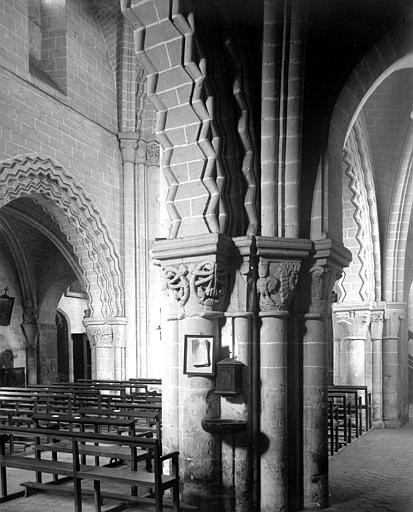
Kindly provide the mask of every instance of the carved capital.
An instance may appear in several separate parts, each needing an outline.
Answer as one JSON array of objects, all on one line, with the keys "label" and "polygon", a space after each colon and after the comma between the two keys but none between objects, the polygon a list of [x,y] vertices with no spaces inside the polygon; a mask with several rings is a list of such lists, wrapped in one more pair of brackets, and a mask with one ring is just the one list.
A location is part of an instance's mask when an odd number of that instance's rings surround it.
[{"label": "carved capital", "polygon": [[23,299],[23,322],[26,323],[31,323],[36,324],[38,319],[38,314],[36,308],[34,307],[33,300],[29,298],[25,298],[27,299]]},{"label": "carved capital", "polygon": [[334,337],[340,339],[352,338],[359,339],[366,339],[371,318],[371,311],[368,309],[359,309],[337,310],[333,310],[333,315],[335,331]]},{"label": "carved capital", "polygon": [[388,303],[386,305],[386,309],[384,317],[385,321],[385,329],[384,338],[391,338],[396,339],[400,337],[399,336],[401,321],[407,316],[405,311],[406,305],[401,303]]},{"label": "carved capital", "polygon": [[333,295],[333,287],[336,282],[341,276],[341,272],[336,268],[317,263],[310,269],[311,289],[311,300],[309,308],[309,313],[311,314],[322,315],[327,314],[327,311],[330,304],[335,302],[335,298]]},{"label": "carved capital", "polygon": [[258,265],[258,272],[257,289],[260,311],[286,311],[291,303],[298,279],[301,262],[272,262],[266,259],[261,258]]},{"label": "carved capital", "polygon": [[381,340],[383,336],[384,316],[384,310],[373,310],[371,314],[371,318],[370,331],[372,340]]},{"label": "carved capital", "polygon": [[151,142],[146,145],[146,161],[148,165],[155,165],[155,166],[159,165],[160,151],[160,147],[158,143],[154,141]]},{"label": "carved capital", "polygon": [[168,266],[163,269],[163,288],[168,291],[171,297],[176,303],[178,310],[178,318],[183,318],[185,315],[185,306],[189,299],[190,295],[190,283],[187,276],[188,274],[188,269],[186,265],[182,264],[178,266]]},{"label": "carved capital", "polygon": [[124,163],[135,163],[136,152],[138,145],[138,138],[137,134],[133,132],[129,133],[119,133],[118,137],[119,137],[120,146],[122,157]]},{"label": "carved capital", "polygon": [[193,266],[192,283],[199,303],[208,311],[219,310],[226,295],[228,284],[228,267],[220,260],[207,260]]},{"label": "carved capital", "polygon": [[172,300],[169,318],[183,318],[189,316],[221,315],[225,308],[230,274],[229,266],[230,257],[233,253],[233,246],[232,241],[223,235],[210,234],[179,240],[164,240],[156,242],[152,254],[156,259],[156,264],[162,268],[163,280],[163,286]]}]

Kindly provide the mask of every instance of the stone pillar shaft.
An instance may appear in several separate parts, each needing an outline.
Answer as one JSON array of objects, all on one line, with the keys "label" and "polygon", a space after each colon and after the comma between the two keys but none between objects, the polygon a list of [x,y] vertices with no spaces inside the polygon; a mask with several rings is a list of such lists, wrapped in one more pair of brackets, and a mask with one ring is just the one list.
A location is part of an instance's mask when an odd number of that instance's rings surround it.
[{"label": "stone pillar shaft", "polygon": [[278,511],[284,510],[286,506],[288,490],[287,483],[287,444],[286,440],[287,426],[287,355],[286,351],[287,331],[287,312],[281,311],[277,313],[261,312],[261,318],[262,324],[260,334],[261,386],[262,390],[261,397],[261,432],[265,437],[269,448],[261,455],[261,510],[267,512],[271,510]]},{"label": "stone pillar shaft", "polygon": [[126,374],[131,377],[137,376],[137,360],[138,358],[137,349],[139,337],[136,327],[137,323],[136,307],[137,301],[137,290],[136,285],[137,277],[136,273],[137,269],[136,256],[137,241],[136,236],[136,207],[137,193],[135,168],[136,152],[138,145],[138,134],[132,132],[119,134],[121,152],[123,163],[123,191],[124,201],[123,208],[124,216],[123,220],[124,264],[125,308],[126,317],[128,318],[128,324],[126,328]]},{"label": "stone pillar shaft", "polygon": [[404,303],[387,303],[386,306],[383,342],[383,420],[386,427],[398,427],[402,422],[401,386],[400,375],[400,365],[399,360],[400,354],[399,349],[400,341],[401,323],[404,319],[406,306]]},{"label": "stone pillar shaft", "polygon": [[[168,346],[166,352],[170,369],[168,375],[172,388],[163,401],[166,442],[174,445],[173,447],[180,452],[180,468],[184,499],[189,503],[196,504],[201,512],[211,512],[222,509],[222,474],[221,441],[218,436],[207,432],[202,428],[202,419],[220,418],[220,397],[213,393],[214,385],[213,371],[215,367],[214,355],[220,346],[220,320],[229,283],[229,256],[234,251],[232,241],[222,235],[210,234],[192,237],[188,239],[156,241],[152,252],[153,256],[162,270],[165,288],[169,294],[170,302],[169,322],[171,339],[167,340]],[[210,359],[198,369],[191,366],[192,345],[190,339],[185,339],[186,334],[189,338],[199,336],[213,336],[215,351],[210,353]],[[185,358],[185,345],[187,349]]]},{"label": "stone pillar shaft", "polygon": [[[277,0],[268,0],[264,2],[263,31],[262,86],[261,163],[261,205],[262,233],[266,236],[276,236],[297,237],[299,230],[299,189],[301,158],[302,93],[304,76],[306,29],[306,14],[302,0],[293,0],[289,2],[281,2]],[[293,66],[287,65],[288,62],[294,62]]]},{"label": "stone pillar shaft", "polygon": [[372,312],[371,324],[370,328],[372,344],[372,421],[375,427],[380,427],[384,426],[382,421],[383,417],[383,375],[382,368],[383,360],[382,355],[384,302],[382,311],[376,310]]},{"label": "stone pillar shaft", "polygon": [[261,396],[260,435],[265,448],[261,447],[261,512],[270,512],[286,510],[288,506],[287,406],[287,322],[289,306],[293,297],[302,259],[308,256],[311,246],[311,241],[297,239],[293,240],[268,237],[256,237],[258,261],[257,295],[259,304],[261,322],[260,337],[260,366]]},{"label": "stone pillar shaft", "polygon": [[[336,280],[340,277],[343,267],[347,265],[351,258],[349,251],[327,239],[314,241],[314,253],[312,257],[313,265],[309,270],[310,305],[304,319],[303,358],[303,505],[305,510],[316,510],[328,506],[328,412],[327,407],[328,388],[327,333],[327,322],[329,318],[330,299],[333,286]],[[306,292],[300,292],[304,300]]]}]

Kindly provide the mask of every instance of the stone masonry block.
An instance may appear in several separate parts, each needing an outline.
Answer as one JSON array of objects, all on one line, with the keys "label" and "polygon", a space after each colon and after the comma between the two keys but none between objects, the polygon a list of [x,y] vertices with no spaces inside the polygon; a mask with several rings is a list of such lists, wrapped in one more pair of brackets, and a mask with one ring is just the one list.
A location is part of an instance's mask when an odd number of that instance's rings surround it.
[{"label": "stone masonry block", "polygon": [[170,90],[177,87],[184,85],[190,85],[190,91],[192,91],[192,80],[182,67],[176,67],[175,68],[169,69],[159,74],[157,86],[157,93]]},{"label": "stone masonry block", "polygon": [[155,47],[149,48],[146,53],[149,58],[154,65],[158,72],[167,70],[170,66],[169,56],[165,45],[162,44]]},{"label": "stone masonry block", "polygon": [[206,201],[208,196],[206,194],[206,189],[201,181],[194,181],[192,182],[182,183],[179,185],[175,200],[197,198],[202,201],[201,197]]},{"label": "stone masonry block", "polygon": [[189,144],[191,145],[182,146],[174,149],[172,157],[171,163],[179,163],[188,162],[196,160],[200,161],[199,160],[203,161],[205,157],[198,145],[194,144]]},{"label": "stone masonry block", "polygon": [[158,12],[156,8],[153,0],[134,0],[132,3],[132,9],[136,14],[140,21],[147,26],[157,23],[159,20]]},{"label": "stone masonry block", "polygon": [[168,21],[163,21],[165,22],[158,23],[149,27],[146,34],[145,45],[146,49],[150,48],[182,36],[180,34],[172,23]]},{"label": "stone masonry block", "polygon": [[160,94],[159,93],[159,97],[165,106],[165,107],[169,108],[174,107],[178,105],[178,97],[176,91],[176,89],[171,89],[173,90],[166,91]]},{"label": "stone masonry block", "polygon": [[179,127],[184,127],[185,125],[199,123],[199,119],[192,107],[188,104],[172,108],[168,112],[166,124],[166,129],[169,129]]},{"label": "stone masonry block", "polygon": [[170,15],[170,8],[171,2],[168,0],[154,0],[155,9],[156,9],[158,16],[159,20],[161,20],[168,19]]},{"label": "stone masonry block", "polygon": [[183,37],[178,37],[178,38],[171,40],[166,43],[166,46],[171,66],[177,66],[182,64],[183,54]]},{"label": "stone masonry block", "polygon": [[183,127],[167,130],[165,132],[167,136],[170,141],[174,146],[178,146],[183,145],[187,143],[186,139],[185,130]]}]

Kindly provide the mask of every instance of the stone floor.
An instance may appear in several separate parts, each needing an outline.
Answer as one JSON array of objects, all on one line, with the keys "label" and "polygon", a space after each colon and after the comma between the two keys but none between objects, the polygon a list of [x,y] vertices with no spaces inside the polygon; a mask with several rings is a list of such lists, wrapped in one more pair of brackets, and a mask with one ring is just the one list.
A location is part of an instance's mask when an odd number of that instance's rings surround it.
[{"label": "stone floor", "polygon": [[[410,422],[399,429],[382,429],[372,430],[330,459],[330,507],[324,512],[413,512],[413,417]],[[0,512],[73,512],[73,498],[46,494],[36,494],[28,498],[22,497],[7,503],[0,504]],[[20,482],[34,479],[32,475],[16,470],[8,470],[8,481],[10,490],[21,490]],[[94,512],[93,499],[84,500],[83,512]],[[139,512],[153,512],[153,507],[139,506],[127,510]],[[109,501],[102,510],[109,506]]]},{"label": "stone floor", "polygon": [[409,423],[398,429],[374,429],[341,451],[336,456],[330,458],[330,507],[324,512],[413,512],[413,418],[411,415]]}]

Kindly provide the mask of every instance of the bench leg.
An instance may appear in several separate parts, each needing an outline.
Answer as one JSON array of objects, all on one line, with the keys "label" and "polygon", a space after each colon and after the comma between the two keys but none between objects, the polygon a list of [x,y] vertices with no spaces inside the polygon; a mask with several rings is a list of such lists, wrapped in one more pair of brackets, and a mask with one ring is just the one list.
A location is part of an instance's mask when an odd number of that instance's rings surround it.
[{"label": "bench leg", "polygon": [[179,482],[177,482],[173,487],[172,491],[173,505],[173,512],[179,512]]},{"label": "bench leg", "polygon": [[100,481],[98,480],[94,480],[94,496],[95,512],[101,512],[101,507],[102,501],[101,496]]},{"label": "bench leg", "polygon": [[6,497],[7,495],[7,485],[6,468],[5,466],[1,466],[0,471],[0,479],[1,491],[1,495],[2,497]]},{"label": "bench leg", "polygon": [[82,506],[81,485],[81,480],[75,476],[74,479],[74,498],[75,512],[82,512]]}]

